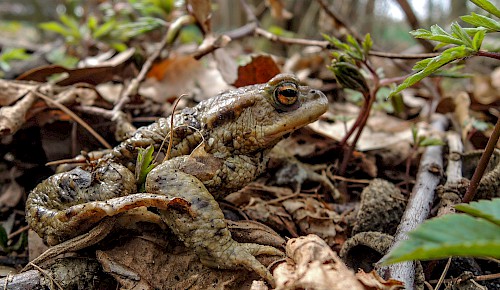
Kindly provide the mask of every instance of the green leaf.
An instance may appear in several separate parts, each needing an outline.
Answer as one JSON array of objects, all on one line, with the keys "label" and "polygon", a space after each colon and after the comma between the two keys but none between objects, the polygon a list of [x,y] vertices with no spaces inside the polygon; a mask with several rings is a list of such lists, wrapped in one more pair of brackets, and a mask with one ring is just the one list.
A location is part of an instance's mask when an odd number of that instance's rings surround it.
[{"label": "green leaf", "polygon": [[9,251],[18,251],[24,249],[27,245],[28,240],[27,238],[27,234],[24,232],[23,232],[18,240],[15,244],[10,247],[9,246]]},{"label": "green leaf", "polygon": [[68,27],[70,32],[71,32],[71,36],[72,36],[76,39],[81,39],[82,37],[80,31],[80,26],[77,20],[76,19],[65,14],[61,14],[60,17],[61,22]]},{"label": "green leaf", "polygon": [[55,32],[65,37],[71,36],[72,34],[71,30],[57,22],[51,21],[53,22],[46,22],[39,24],[39,27],[45,30]]},{"label": "green leaf", "polygon": [[418,143],[419,147],[425,147],[432,146],[445,145],[445,144],[441,139],[433,138],[424,138]]},{"label": "green leaf", "polygon": [[468,34],[467,33],[457,22],[453,22],[451,26],[451,29],[453,33],[453,35],[460,39],[465,46],[472,48],[472,41]]},{"label": "green leaf", "polygon": [[454,207],[463,212],[473,216],[482,218],[487,220],[500,226],[500,198],[495,198],[491,200],[482,200],[471,202],[468,204],[459,204]]},{"label": "green leaf", "polygon": [[96,17],[92,15],[91,14],[88,18],[87,23],[87,25],[90,30],[90,31],[94,31],[96,29],[98,22]]},{"label": "green leaf", "polygon": [[413,31],[409,33],[415,37],[415,38],[419,38],[431,40],[445,43],[449,44],[462,45],[464,44],[463,41],[456,37],[450,34],[443,30],[440,26],[436,25],[432,25],[431,27],[431,31],[426,30],[424,29],[420,29]]},{"label": "green leaf", "polygon": [[[430,75],[436,71],[443,66],[453,61],[467,57],[472,55],[476,52],[464,46],[459,46],[450,48],[444,51],[439,55],[435,57],[430,59],[430,61],[426,60],[423,60],[427,66],[418,72],[409,77],[401,84],[397,87],[391,92],[390,97],[415,84],[424,78]],[[415,67],[420,68],[423,66],[418,62]]]},{"label": "green leaf", "polygon": [[5,251],[7,250],[8,246],[8,237],[6,232],[3,226],[4,225],[0,225],[0,247]]},{"label": "green leaf", "polygon": [[144,189],[144,185],[146,178],[147,174],[157,165],[153,163],[154,146],[150,145],[145,149],[139,147],[139,152],[137,158],[135,176],[136,174],[136,180],[140,187],[142,193]]},{"label": "green leaf", "polygon": [[383,259],[385,264],[411,260],[424,260],[445,258],[451,256],[463,256],[486,257],[500,258],[500,227],[493,223],[484,219],[475,218],[465,214],[449,214],[442,217],[429,220],[420,225],[417,229],[409,233],[409,239],[402,242]]},{"label": "green leaf", "polygon": [[331,36],[331,37],[325,34],[323,34],[323,37],[335,47],[340,50],[347,52],[350,50],[350,46],[342,42],[338,39],[333,36]]},{"label": "green leaf", "polygon": [[98,39],[108,34],[114,29],[116,28],[116,20],[112,19],[102,25],[97,29],[93,32],[93,38]]},{"label": "green leaf", "polygon": [[373,40],[372,42],[371,36],[368,32],[365,36],[364,41],[362,43],[363,48],[363,52],[365,56],[368,56],[370,50],[373,45]]},{"label": "green leaf", "polygon": [[418,129],[415,125],[414,123],[411,128],[413,143],[413,144],[417,144],[418,140]]},{"label": "green leaf", "polygon": [[485,0],[471,0],[471,2],[472,2],[479,7],[488,12],[499,18],[500,18],[500,10],[493,4],[489,1]]},{"label": "green leaf", "polygon": [[471,15],[462,16],[460,17],[463,21],[475,26],[487,28],[490,31],[500,31],[500,22],[486,16],[480,15],[477,14],[472,12]]},{"label": "green leaf", "polygon": [[472,42],[472,46],[475,51],[479,51],[480,47],[481,49],[482,42],[485,36],[486,32],[485,30],[479,30],[474,36]]}]

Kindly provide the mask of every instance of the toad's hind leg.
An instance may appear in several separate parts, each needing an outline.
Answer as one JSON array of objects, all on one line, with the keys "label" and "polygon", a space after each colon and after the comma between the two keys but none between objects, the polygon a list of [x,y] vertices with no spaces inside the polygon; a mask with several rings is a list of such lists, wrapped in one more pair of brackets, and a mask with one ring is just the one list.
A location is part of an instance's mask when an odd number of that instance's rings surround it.
[{"label": "toad's hind leg", "polygon": [[195,251],[203,264],[212,267],[228,269],[233,269],[242,266],[257,273],[272,284],[273,278],[269,271],[253,256],[261,254],[276,255],[283,256],[281,252],[273,247],[249,243],[239,243],[233,240],[225,222],[223,214],[218,204],[199,179],[178,169],[172,169],[167,162],[162,164],[149,173],[146,182],[146,190],[151,193],[164,194],[170,197],[180,197],[191,203],[190,211],[180,210],[159,210],[162,218],[185,245]]}]

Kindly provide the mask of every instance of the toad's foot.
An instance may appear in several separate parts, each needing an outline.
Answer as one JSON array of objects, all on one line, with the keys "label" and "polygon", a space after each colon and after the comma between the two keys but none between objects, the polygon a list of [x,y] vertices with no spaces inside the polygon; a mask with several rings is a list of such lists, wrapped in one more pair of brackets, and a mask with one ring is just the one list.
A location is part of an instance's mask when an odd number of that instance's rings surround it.
[{"label": "toad's foot", "polygon": [[254,271],[272,284],[273,278],[269,271],[253,256],[261,254],[284,256],[282,252],[272,247],[246,243],[239,243],[233,240],[225,222],[223,214],[218,204],[199,179],[178,169],[171,168],[171,164],[175,164],[175,159],[160,165],[149,173],[146,182],[146,191],[158,194],[164,194],[168,197],[177,197],[187,200],[191,205],[189,211],[182,209],[159,210],[161,217],[177,236],[188,247],[194,250],[201,260],[203,264],[212,267],[228,269],[234,269],[242,266]]}]

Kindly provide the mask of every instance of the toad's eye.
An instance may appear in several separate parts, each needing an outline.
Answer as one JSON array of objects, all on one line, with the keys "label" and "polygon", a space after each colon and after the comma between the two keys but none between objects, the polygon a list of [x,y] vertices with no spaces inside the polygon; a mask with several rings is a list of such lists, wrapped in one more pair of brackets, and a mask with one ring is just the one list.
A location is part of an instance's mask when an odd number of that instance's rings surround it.
[{"label": "toad's eye", "polygon": [[299,94],[298,90],[295,84],[291,83],[283,83],[276,88],[274,92],[274,97],[276,102],[281,105],[286,107],[294,105],[297,102]]}]

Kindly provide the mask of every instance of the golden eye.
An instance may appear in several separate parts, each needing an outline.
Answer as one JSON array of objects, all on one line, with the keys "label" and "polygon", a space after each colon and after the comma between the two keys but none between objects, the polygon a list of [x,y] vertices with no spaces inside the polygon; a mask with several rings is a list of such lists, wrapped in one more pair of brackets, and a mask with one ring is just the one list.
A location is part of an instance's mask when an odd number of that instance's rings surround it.
[{"label": "golden eye", "polygon": [[274,96],[276,101],[281,105],[285,106],[289,106],[293,105],[297,102],[299,94],[298,90],[295,84],[289,83],[284,83],[277,87],[274,92]]}]

